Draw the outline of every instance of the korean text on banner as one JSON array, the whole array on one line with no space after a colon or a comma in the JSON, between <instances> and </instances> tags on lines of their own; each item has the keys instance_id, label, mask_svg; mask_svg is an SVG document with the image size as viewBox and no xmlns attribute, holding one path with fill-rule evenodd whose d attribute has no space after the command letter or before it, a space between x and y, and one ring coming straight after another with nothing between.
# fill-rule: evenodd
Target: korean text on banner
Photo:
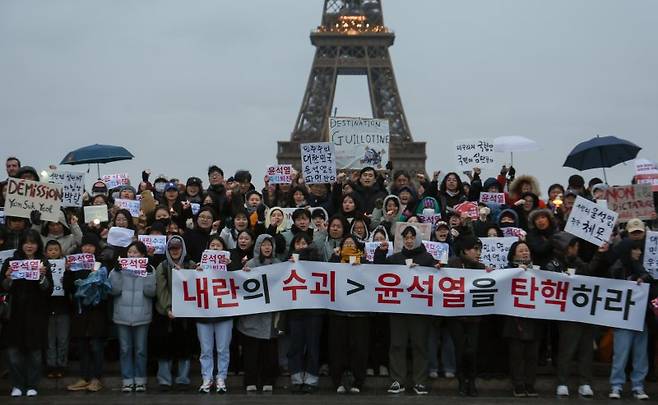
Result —
<instances>
[{"instance_id":1,"label":"korean text on banner","mask_svg":"<svg viewBox=\"0 0 658 405\"><path fill-rule=\"evenodd\" d=\"M66 263L70 270L70 271L93 270L95 265L95 255L88 253L80 253L66 256Z\"/></svg>"},{"instance_id":2,"label":"korean text on banner","mask_svg":"<svg viewBox=\"0 0 658 405\"><path fill-rule=\"evenodd\" d=\"M53 222L58 222L60 213L62 190L62 186L57 184L38 182L22 179L8 178L6 187L5 216L15 216L29 219L32 211L38 211L41 215L41 220Z\"/></svg>"},{"instance_id":3,"label":"korean text on banner","mask_svg":"<svg viewBox=\"0 0 658 405\"><path fill-rule=\"evenodd\" d=\"M308 143L300 144L302 165L302 175L306 184L313 184L334 183L336 180L336 163L333 143L325 142L320 143Z\"/></svg>"},{"instance_id":4,"label":"korean text on banner","mask_svg":"<svg viewBox=\"0 0 658 405\"><path fill-rule=\"evenodd\" d=\"M84 173L64 171L56 171L50 174L49 181L50 183L54 183L62 185L62 207L83 207L84 181Z\"/></svg>"},{"instance_id":5,"label":"korean text on banner","mask_svg":"<svg viewBox=\"0 0 658 405\"><path fill-rule=\"evenodd\" d=\"M482 243L482 247L480 259L485 265L494 269L499 269L506 268L508 263L507 257L511 245L519 239L516 237L483 237L479 239Z\"/></svg>"},{"instance_id":6,"label":"korean text on banner","mask_svg":"<svg viewBox=\"0 0 658 405\"><path fill-rule=\"evenodd\" d=\"M140 201L136 200L122 199L115 199L115 206L119 208L128 210L133 218L136 218L140 216L141 205Z\"/></svg>"},{"instance_id":7,"label":"korean text on banner","mask_svg":"<svg viewBox=\"0 0 658 405\"><path fill-rule=\"evenodd\" d=\"M142 242L149 248L153 248L155 254L165 254L166 247L167 241L167 235L138 235L138 240Z\"/></svg>"},{"instance_id":8,"label":"korean text on banner","mask_svg":"<svg viewBox=\"0 0 658 405\"><path fill-rule=\"evenodd\" d=\"M503 193L487 192L481 192L480 195L479 201L480 203L489 204L501 205L505 204L505 194Z\"/></svg>"},{"instance_id":9,"label":"korean text on banner","mask_svg":"<svg viewBox=\"0 0 658 405\"><path fill-rule=\"evenodd\" d=\"M355 118L345 117L329 117L329 130L331 142L333 143L336 155L336 167L340 169L359 169L370 166L378 170L384 169L389 161L389 150L390 136L388 119Z\"/></svg>"},{"instance_id":10,"label":"korean text on banner","mask_svg":"<svg viewBox=\"0 0 658 405\"><path fill-rule=\"evenodd\" d=\"M422 242L426 249L433 257L436 260L443 264L447 264L449 256L449 245L446 243L438 242L423 240Z\"/></svg>"},{"instance_id":11,"label":"korean text on banner","mask_svg":"<svg viewBox=\"0 0 658 405\"><path fill-rule=\"evenodd\" d=\"M40 279L40 268L42 265L42 261L35 259L31 260L11 260L9 263L9 267L11 270L11 278L15 280L18 279L30 280L35 281Z\"/></svg>"},{"instance_id":12,"label":"korean text on banner","mask_svg":"<svg viewBox=\"0 0 658 405\"><path fill-rule=\"evenodd\" d=\"M484 171L497 169L493 142L489 139L468 139L455 141L454 146L454 152L456 167L459 173L472 170L475 167L479 167Z\"/></svg>"},{"instance_id":13,"label":"korean text on banner","mask_svg":"<svg viewBox=\"0 0 658 405\"><path fill-rule=\"evenodd\" d=\"M575 201L571 212L567 220L565 231L594 244L600 246L609 241L611 235L617 220L618 214L611 210L605 208L585 198L578 196Z\"/></svg>"},{"instance_id":14,"label":"korean text on banner","mask_svg":"<svg viewBox=\"0 0 658 405\"><path fill-rule=\"evenodd\" d=\"M201 265L202 269L206 270L219 271L226 271L228 265L230 261L230 252L226 251L212 250L205 250L202 254L201 261Z\"/></svg>"},{"instance_id":15,"label":"korean text on banner","mask_svg":"<svg viewBox=\"0 0 658 405\"><path fill-rule=\"evenodd\" d=\"M278 165L272 165L267 167L266 174L268 177L269 184L275 185L276 184L292 184L292 165L288 164L280 164Z\"/></svg>"},{"instance_id":16,"label":"korean text on banner","mask_svg":"<svg viewBox=\"0 0 658 405\"><path fill-rule=\"evenodd\" d=\"M647 231L645 238L645 246L643 255L644 257L644 266L647 271L651 274L654 279L658 279L658 231Z\"/></svg>"},{"instance_id":17,"label":"korean text on banner","mask_svg":"<svg viewBox=\"0 0 658 405\"><path fill-rule=\"evenodd\" d=\"M148 258L138 257L140 258L119 258L118 262L122 272L138 277L146 277L147 275Z\"/></svg>"}]
</instances>

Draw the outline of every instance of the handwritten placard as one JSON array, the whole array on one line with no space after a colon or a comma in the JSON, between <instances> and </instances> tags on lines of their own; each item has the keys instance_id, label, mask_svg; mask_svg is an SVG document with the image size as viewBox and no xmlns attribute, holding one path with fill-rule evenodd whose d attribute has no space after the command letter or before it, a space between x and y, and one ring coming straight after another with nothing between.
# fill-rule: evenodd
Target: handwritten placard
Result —
<instances>
[{"instance_id":1,"label":"handwritten placard","mask_svg":"<svg viewBox=\"0 0 658 405\"><path fill-rule=\"evenodd\" d=\"M7 193L5 201L5 215L25 218L29 219L32 211L38 211L41 215L41 220L45 221L58 222L59 218L61 204L62 186L57 184L38 182L22 179L8 178L6 188Z\"/></svg>"},{"instance_id":2,"label":"handwritten placard","mask_svg":"<svg viewBox=\"0 0 658 405\"><path fill-rule=\"evenodd\" d=\"M469 139L456 141L454 144L454 153L456 165L458 172L469 171L476 167L480 167L483 171L489 169L495 169L497 164L495 159L494 146L492 140L485 138L480 139Z\"/></svg>"},{"instance_id":3,"label":"handwritten placard","mask_svg":"<svg viewBox=\"0 0 658 405\"><path fill-rule=\"evenodd\" d=\"M422 242L426 249L433 257L436 260L443 264L447 264L449 256L449 246L447 243L431 241L423 240Z\"/></svg>"},{"instance_id":4,"label":"handwritten placard","mask_svg":"<svg viewBox=\"0 0 658 405\"><path fill-rule=\"evenodd\" d=\"M101 205L97 206L85 206L83 210L84 212L84 217L85 223L90 223L95 222L99 223L108 221L108 211L106 205Z\"/></svg>"},{"instance_id":5,"label":"handwritten placard","mask_svg":"<svg viewBox=\"0 0 658 405\"><path fill-rule=\"evenodd\" d=\"M109 190L124 185L129 185L130 181L128 175L125 173L118 174L104 175L100 178L106 185Z\"/></svg>"},{"instance_id":6,"label":"handwritten placard","mask_svg":"<svg viewBox=\"0 0 658 405\"><path fill-rule=\"evenodd\" d=\"M39 270L42 264L41 260L11 260L9 263L9 267L11 270L11 278L15 280L21 279L28 280L39 280L40 276L40 272Z\"/></svg>"},{"instance_id":7,"label":"handwritten placard","mask_svg":"<svg viewBox=\"0 0 658 405\"><path fill-rule=\"evenodd\" d=\"M608 208L619 214L619 222L624 223L633 218L639 218L643 220L651 220L656 218L656 211L654 206L653 193L652 188L650 184L634 184L636 185L618 186L608 188L606 192L606 199L608 204Z\"/></svg>"},{"instance_id":8,"label":"handwritten placard","mask_svg":"<svg viewBox=\"0 0 658 405\"><path fill-rule=\"evenodd\" d=\"M122 199L115 199L115 206L119 208L128 210L133 217L139 217L140 213L141 205L140 201L136 200Z\"/></svg>"},{"instance_id":9,"label":"handwritten placard","mask_svg":"<svg viewBox=\"0 0 658 405\"><path fill-rule=\"evenodd\" d=\"M56 171L50 174L49 181L50 183L54 183L62 185L62 207L82 207L83 203L84 185L85 177L83 173L64 171Z\"/></svg>"},{"instance_id":10,"label":"handwritten placard","mask_svg":"<svg viewBox=\"0 0 658 405\"><path fill-rule=\"evenodd\" d=\"M230 252L226 251L212 250L206 250L202 253L201 262L201 266L203 270L226 271L228 265L230 261Z\"/></svg>"},{"instance_id":11,"label":"handwritten placard","mask_svg":"<svg viewBox=\"0 0 658 405\"><path fill-rule=\"evenodd\" d=\"M49 259L50 268L53 281L53 291L51 296L55 297L60 296L64 296L63 279L65 268L65 259Z\"/></svg>"},{"instance_id":12,"label":"handwritten placard","mask_svg":"<svg viewBox=\"0 0 658 405\"><path fill-rule=\"evenodd\" d=\"M153 248L155 254L165 254L167 239L166 235L139 235L138 240L143 242L148 248Z\"/></svg>"},{"instance_id":13,"label":"handwritten placard","mask_svg":"<svg viewBox=\"0 0 658 405\"><path fill-rule=\"evenodd\" d=\"M485 192L481 192L480 195L479 201L480 203L489 204L501 205L505 204L505 194L503 193Z\"/></svg>"},{"instance_id":14,"label":"handwritten placard","mask_svg":"<svg viewBox=\"0 0 658 405\"><path fill-rule=\"evenodd\" d=\"M381 119L350 117L329 117L329 124L330 138L336 154L336 167L340 169L359 169L369 166L377 170L384 169L389 160L389 150L390 136L388 119Z\"/></svg>"},{"instance_id":15,"label":"handwritten placard","mask_svg":"<svg viewBox=\"0 0 658 405\"><path fill-rule=\"evenodd\" d=\"M269 184L288 184L292 183L292 165L288 164L281 164L277 165L272 165L267 167L266 174L268 177Z\"/></svg>"},{"instance_id":16,"label":"handwritten placard","mask_svg":"<svg viewBox=\"0 0 658 405\"><path fill-rule=\"evenodd\" d=\"M512 244L519 239L515 237L487 237L485 238L480 238L482 245L482 249L480 259L485 265L494 269L500 269L509 267L507 258L509 250Z\"/></svg>"},{"instance_id":17,"label":"handwritten placard","mask_svg":"<svg viewBox=\"0 0 658 405\"><path fill-rule=\"evenodd\" d=\"M336 165L334 147L332 143L326 142L308 143L300 144L302 164L302 175L306 184L313 184L334 183L336 180Z\"/></svg>"},{"instance_id":18,"label":"handwritten placard","mask_svg":"<svg viewBox=\"0 0 658 405\"><path fill-rule=\"evenodd\" d=\"M133 275L139 277L146 277L147 275L148 258L119 258L118 262L119 262L120 269L128 274Z\"/></svg>"},{"instance_id":19,"label":"handwritten placard","mask_svg":"<svg viewBox=\"0 0 658 405\"><path fill-rule=\"evenodd\" d=\"M572 234L596 245L600 246L609 241L611 235L618 217L617 213L609 209L602 207L595 203L585 198L578 196L575 201L564 230Z\"/></svg>"},{"instance_id":20,"label":"handwritten placard","mask_svg":"<svg viewBox=\"0 0 658 405\"><path fill-rule=\"evenodd\" d=\"M647 271L651 274L654 279L658 279L658 232L654 231L647 231L645 239L644 260L644 266Z\"/></svg>"},{"instance_id":21,"label":"handwritten placard","mask_svg":"<svg viewBox=\"0 0 658 405\"><path fill-rule=\"evenodd\" d=\"M374 255L375 251L381 244L381 242L365 242L365 254L367 262L373 263L374 259ZM387 258L392 255L394 250L393 243L389 241L388 244L388 249L386 255Z\"/></svg>"}]
</instances>

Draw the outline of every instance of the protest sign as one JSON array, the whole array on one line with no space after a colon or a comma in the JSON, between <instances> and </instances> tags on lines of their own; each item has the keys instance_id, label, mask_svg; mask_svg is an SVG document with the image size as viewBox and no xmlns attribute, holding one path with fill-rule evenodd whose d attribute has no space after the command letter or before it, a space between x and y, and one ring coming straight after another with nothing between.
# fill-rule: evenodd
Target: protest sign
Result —
<instances>
[{"instance_id":1,"label":"protest sign","mask_svg":"<svg viewBox=\"0 0 658 405\"><path fill-rule=\"evenodd\" d=\"M657 192L658 190L658 168L655 163L647 159L635 159L635 179L637 184L648 184L652 186L652 191Z\"/></svg>"},{"instance_id":2,"label":"protest sign","mask_svg":"<svg viewBox=\"0 0 658 405\"><path fill-rule=\"evenodd\" d=\"M1 269L5 261L13 256L15 252L15 249L11 249L7 250L4 250L0 251L0 267Z\"/></svg>"},{"instance_id":3,"label":"protest sign","mask_svg":"<svg viewBox=\"0 0 658 405\"><path fill-rule=\"evenodd\" d=\"M579 322L635 330L643 330L649 287L647 283L640 285L630 281L574 275L530 269L501 269L490 272L449 268L409 267L402 265L346 264L305 261L279 263L253 268L250 272L182 271L172 272L172 310L176 317L208 318L305 309L321 309L334 311L412 314L439 316L509 315L530 318Z\"/></svg>"},{"instance_id":4,"label":"protest sign","mask_svg":"<svg viewBox=\"0 0 658 405\"><path fill-rule=\"evenodd\" d=\"M191 208L192 212L192 214L196 216L199 213L201 205L198 203L190 203Z\"/></svg>"},{"instance_id":5,"label":"protest sign","mask_svg":"<svg viewBox=\"0 0 658 405\"><path fill-rule=\"evenodd\" d=\"M469 218L476 220L478 219L479 213L478 204L473 201L468 201L454 206L452 209L460 214L466 213Z\"/></svg>"},{"instance_id":6,"label":"protest sign","mask_svg":"<svg viewBox=\"0 0 658 405\"><path fill-rule=\"evenodd\" d=\"M135 231L128 228L114 227L110 227L107 238L107 243L110 245L122 247L127 247L133 240L134 235Z\"/></svg>"},{"instance_id":7,"label":"protest sign","mask_svg":"<svg viewBox=\"0 0 658 405\"><path fill-rule=\"evenodd\" d=\"M513 237L518 238L525 237L527 232L520 228L514 227L503 227L505 228L501 228L504 237Z\"/></svg>"},{"instance_id":8,"label":"protest sign","mask_svg":"<svg viewBox=\"0 0 658 405\"><path fill-rule=\"evenodd\" d=\"M449 256L449 245L446 243L438 242L423 240L422 242L426 249L433 257L436 260L443 264L447 264Z\"/></svg>"},{"instance_id":9,"label":"protest sign","mask_svg":"<svg viewBox=\"0 0 658 405\"><path fill-rule=\"evenodd\" d=\"M484 237L479 238L482 243L482 248L480 257L480 261L492 269L499 269L506 268L508 264L507 256L511 245L519 239L515 237Z\"/></svg>"},{"instance_id":10,"label":"protest sign","mask_svg":"<svg viewBox=\"0 0 658 405\"><path fill-rule=\"evenodd\" d=\"M5 223L5 216L4 207L0 207L0 225L4 225Z\"/></svg>"},{"instance_id":11,"label":"protest sign","mask_svg":"<svg viewBox=\"0 0 658 405\"><path fill-rule=\"evenodd\" d=\"M280 164L278 165L272 165L267 167L266 174L268 177L269 184L275 185L276 184L292 184L292 164Z\"/></svg>"},{"instance_id":12,"label":"protest sign","mask_svg":"<svg viewBox=\"0 0 658 405\"><path fill-rule=\"evenodd\" d=\"M384 169L389 160L389 150L390 136L388 119L355 118L347 117L329 117L329 127L330 139L334 146L336 161L336 168L341 169L361 169L369 166L379 170Z\"/></svg>"},{"instance_id":13,"label":"protest sign","mask_svg":"<svg viewBox=\"0 0 658 405\"><path fill-rule=\"evenodd\" d=\"M658 231L647 231L645 239L645 246L643 254L644 258L644 266L647 271L651 274L654 279L658 279Z\"/></svg>"},{"instance_id":14,"label":"protest sign","mask_svg":"<svg viewBox=\"0 0 658 405\"><path fill-rule=\"evenodd\" d=\"M484 171L498 169L495 157L493 141L489 139L484 138L482 139L473 139L459 140L454 142L454 153L458 174L466 171L470 171L475 167L479 167Z\"/></svg>"},{"instance_id":15,"label":"protest sign","mask_svg":"<svg viewBox=\"0 0 658 405\"><path fill-rule=\"evenodd\" d=\"M206 250L202 253L201 262L201 266L204 270L221 271L227 271L227 266L230 262L230 252L226 251L212 250Z\"/></svg>"},{"instance_id":16,"label":"protest sign","mask_svg":"<svg viewBox=\"0 0 658 405\"><path fill-rule=\"evenodd\" d=\"M84 181L84 173L64 171L53 171L49 178L49 182L62 185L62 207L83 207Z\"/></svg>"},{"instance_id":17,"label":"protest sign","mask_svg":"<svg viewBox=\"0 0 658 405\"><path fill-rule=\"evenodd\" d=\"M503 193L487 192L481 192L480 195L479 201L480 203L489 204L501 205L505 204L505 194Z\"/></svg>"},{"instance_id":18,"label":"protest sign","mask_svg":"<svg viewBox=\"0 0 658 405\"><path fill-rule=\"evenodd\" d=\"M617 220L618 214L595 203L585 198L578 196L575 201L571 212L568 218L564 231L568 232L596 245L600 246L609 241L611 235Z\"/></svg>"},{"instance_id":19,"label":"protest sign","mask_svg":"<svg viewBox=\"0 0 658 405\"><path fill-rule=\"evenodd\" d=\"M96 221L97 223L106 222L108 221L108 213L107 206L103 204L98 206L84 206L84 219L85 223L91 223Z\"/></svg>"},{"instance_id":20,"label":"protest sign","mask_svg":"<svg viewBox=\"0 0 658 405\"><path fill-rule=\"evenodd\" d=\"M306 184L313 184L334 183L336 180L336 165L334 148L333 144L326 142L308 143L300 144L302 165L302 175Z\"/></svg>"},{"instance_id":21,"label":"protest sign","mask_svg":"<svg viewBox=\"0 0 658 405\"><path fill-rule=\"evenodd\" d=\"M374 255L375 251L381 244L381 242L365 242L365 252L366 260L371 263L374 261ZM388 249L386 253L386 258L392 255L394 250L393 243L389 241L388 244Z\"/></svg>"},{"instance_id":22,"label":"protest sign","mask_svg":"<svg viewBox=\"0 0 658 405\"><path fill-rule=\"evenodd\" d=\"M118 174L104 175L100 178L106 185L109 190L124 185L129 185L130 181L128 175L125 173Z\"/></svg>"},{"instance_id":23,"label":"protest sign","mask_svg":"<svg viewBox=\"0 0 658 405\"><path fill-rule=\"evenodd\" d=\"M119 258L118 262L122 272L138 277L146 277L148 273L147 270L148 262L148 258L138 257L140 258Z\"/></svg>"},{"instance_id":24,"label":"protest sign","mask_svg":"<svg viewBox=\"0 0 658 405\"><path fill-rule=\"evenodd\" d=\"M64 296L63 279L65 268L65 259L60 259L52 260L54 259L49 259L50 268L53 281L53 291L51 296L55 297L60 296Z\"/></svg>"},{"instance_id":25,"label":"protest sign","mask_svg":"<svg viewBox=\"0 0 658 405\"><path fill-rule=\"evenodd\" d=\"M119 208L128 210L133 218L136 218L140 216L141 205L140 201L136 200L122 199L115 199L115 206Z\"/></svg>"},{"instance_id":26,"label":"protest sign","mask_svg":"<svg viewBox=\"0 0 658 405\"><path fill-rule=\"evenodd\" d=\"M428 223L418 223L396 222L394 228L394 253L401 251L403 244L403 239L401 234L404 229L409 226L413 226L420 234L422 240L431 240L432 224Z\"/></svg>"},{"instance_id":27,"label":"protest sign","mask_svg":"<svg viewBox=\"0 0 658 405\"><path fill-rule=\"evenodd\" d=\"M39 280L40 276L40 267L42 266L42 262L37 259L32 260L9 260L9 267L11 270L11 278L15 280L19 279L30 280L34 281Z\"/></svg>"},{"instance_id":28,"label":"protest sign","mask_svg":"<svg viewBox=\"0 0 658 405\"><path fill-rule=\"evenodd\" d=\"M155 254L165 254L166 247L167 241L167 235L138 235L138 240L142 242L149 248L153 248Z\"/></svg>"},{"instance_id":29,"label":"protest sign","mask_svg":"<svg viewBox=\"0 0 658 405\"><path fill-rule=\"evenodd\" d=\"M70 271L93 270L95 265L95 255L88 253L80 253L66 256L66 263L70 270Z\"/></svg>"},{"instance_id":30,"label":"protest sign","mask_svg":"<svg viewBox=\"0 0 658 405\"><path fill-rule=\"evenodd\" d=\"M58 222L60 213L62 189L62 185L12 178L8 178L6 188L5 211L5 215L25 218L29 219L32 211L38 211L41 215L41 220L45 221Z\"/></svg>"},{"instance_id":31,"label":"protest sign","mask_svg":"<svg viewBox=\"0 0 658 405\"><path fill-rule=\"evenodd\" d=\"M618 221L624 223L633 218L639 218L643 220L650 220L656 218L652 189L650 184L637 184L633 185L611 187L607 189L606 194L609 209L614 211L619 214Z\"/></svg>"}]
</instances>

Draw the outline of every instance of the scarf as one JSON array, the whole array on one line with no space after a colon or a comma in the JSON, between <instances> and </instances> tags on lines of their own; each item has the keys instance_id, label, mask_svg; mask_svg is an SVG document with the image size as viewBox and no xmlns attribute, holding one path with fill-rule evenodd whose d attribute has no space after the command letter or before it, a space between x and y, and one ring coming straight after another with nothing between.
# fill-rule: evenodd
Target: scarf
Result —
<instances>
[{"instance_id":1,"label":"scarf","mask_svg":"<svg viewBox=\"0 0 658 405\"><path fill-rule=\"evenodd\" d=\"M340 262L343 263L349 263L350 261L350 257L352 256L356 257L356 262L360 264L360 260L363 255L362 251L356 248L352 247L343 247L345 248L341 249L340 256Z\"/></svg>"}]
</instances>

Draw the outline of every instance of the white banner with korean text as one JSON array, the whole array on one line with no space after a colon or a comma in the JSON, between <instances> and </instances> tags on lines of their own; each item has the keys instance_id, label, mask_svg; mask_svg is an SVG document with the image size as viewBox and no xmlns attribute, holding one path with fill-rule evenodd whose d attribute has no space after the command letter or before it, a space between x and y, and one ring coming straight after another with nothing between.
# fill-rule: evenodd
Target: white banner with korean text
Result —
<instances>
[{"instance_id":1,"label":"white banner with korean text","mask_svg":"<svg viewBox=\"0 0 658 405\"><path fill-rule=\"evenodd\" d=\"M447 268L408 267L404 265L382 265L364 264L356 266L348 264L300 261L296 263L288 262L254 268L250 271L182 270L173 272L172 302L174 315L178 317L208 317L237 316L258 313L302 309L322 309L353 312L403 313L445 316L506 315L555 320L575 321L627 329L642 330L647 305L648 285L626 281L564 274L539 270L505 269L491 271Z\"/></svg>"}]
</instances>

